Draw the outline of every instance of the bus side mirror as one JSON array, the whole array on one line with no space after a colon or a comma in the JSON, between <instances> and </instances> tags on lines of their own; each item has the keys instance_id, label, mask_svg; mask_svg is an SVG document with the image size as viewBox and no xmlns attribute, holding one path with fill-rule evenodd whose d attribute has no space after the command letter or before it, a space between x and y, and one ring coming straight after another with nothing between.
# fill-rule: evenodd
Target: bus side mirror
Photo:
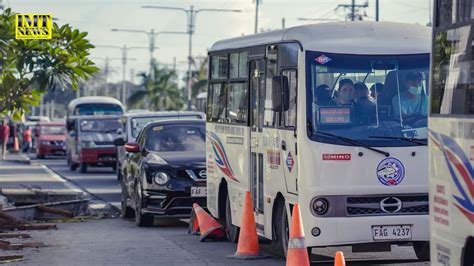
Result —
<instances>
[{"instance_id":1,"label":"bus side mirror","mask_svg":"<svg viewBox=\"0 0 474 266\"><path fill-rule=\"evenodd\" d=\"M272 79L272 107L273 111L278 112L283 112L288 110L289 108L289 89L288 78L285 76L274 76Z\"/></svg>"}]
</instances>

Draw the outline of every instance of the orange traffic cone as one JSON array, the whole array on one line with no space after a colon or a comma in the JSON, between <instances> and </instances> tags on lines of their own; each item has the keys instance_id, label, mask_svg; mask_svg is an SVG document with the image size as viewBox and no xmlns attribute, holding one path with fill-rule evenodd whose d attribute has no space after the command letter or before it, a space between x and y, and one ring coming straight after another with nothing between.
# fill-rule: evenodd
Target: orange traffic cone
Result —
<instances>
[{"instance_id":1,"label":"orange traffic cone","mask_svg":"<svg viewBox=\"0 0 474 266\"><path fill-rule=\"evenodd\" d=\"M290 234L289 238L287 255L286 266L309 266L310 264L309 259L308 252L305 246L304 240L304 236L300 214L299 206L298 204L294 204L293 208L291 228L290 229Z\"/></svg>"},{"instance_id":2,"label":"orange traffic cone","mask_svg":"<svg viewBox=\"0 0 474 266\"><path fill-rule=\"evenodd\" d=\"M336 254L334 264L334 266L345 266L346 264L345 265L345 260L343 252L339 251L337 251Z\"/></svg>"},{"instance_id":3,"label":"orange traffic cone","mask_svg":"<svg viewBox=\"0 0 474 266\"><path fill-rule=\"evenodd\" d=\"M193 207L191 214L189 224L188 233L191 234L195 235L199 235L199 226L195 210Z\"/></svg>"},{"instance_id":4,"label":"orange traffic cone","mask_svg":"<svg viewBox=\"0 0 474 266\"><path fill-rule=\"evenodd\" d=\"M16 137L13 137L13 146L12 153L18 153L19 151L19 144L18 137L14 136Z\"/></svg>"},{"instance_id":5,"label":"orange traffic cone","mask_svg":"<svg viewBox=\"0 0 474 266\"><path fill-rule=\"evenodd\" d=\"M260 259L265 257L260 255L258 238L256 230L256 226L252 203L250 192L246 192L244 201L244 205L241 225L239 238L238 243L237 250L235 254L227 257L227 258L238 259Z\"/></svg>"},{"instance_id":6,"label":"orange traffic cone","mask_svg":"<svg viewBox=\"0 0 474 266\"><path fill-rule=\"evenodd\" d=\"M218 223L218 222L196 203L194 202L193 207L196 214L197 220L201 234L200 241L203 241L207 239L222 239L225 235L224 226Z\"/></svg>"}]
</instances>

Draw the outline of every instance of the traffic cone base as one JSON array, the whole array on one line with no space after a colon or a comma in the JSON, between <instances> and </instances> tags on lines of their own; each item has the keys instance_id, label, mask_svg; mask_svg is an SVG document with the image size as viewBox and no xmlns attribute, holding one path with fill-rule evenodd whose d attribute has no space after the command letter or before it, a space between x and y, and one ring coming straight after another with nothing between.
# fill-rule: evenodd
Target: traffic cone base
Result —
<instances>
[{"instance_id":1,"label":"traffic cone base","mask_svg":"<svg viewBox=\"0 0 474 266\"><path fill-rule=\"evenodd\" d=\"M20 149L19 151L19 144L18 137L14 137L13 140L14 140L13 143L13 150L12 148L11 153L19 153Z\"/></svg>"},{"instance_id":2,"label":"traffic cone base","mask_svg":"<svg viewBox=\"0 0 474 266\"><path fill-rule=\"evenodd\" d=\"M224 227L219 223L203 209L199 205L194 202L193 207L196 215L200 233L201 233L200 241L211 240L209 239L219 240L223 239L225 235Z\"/></svg>"},{"instance_id":3,"label":"traffic cone base","mask_svg":"<svg viewBox=\"0 0 474 266\"><path fill-rule=\"evenodd\" d=\"M256 230L256 226L253 209L251 197L250 192L246 192L244 202L244 206L242 215L242 219L239 237L237 249L236 254L226 257L232 259L241 259L246 260L257 259L261 259L269 256L263 256L260 254L259 247L258 238Z\"/></svg>"},{"instance_id":4,"label":"traffic cone base","mask_svg":"<svg viewBox=\"0 0 474 266\"><path fill-rule=\"evenodd\" d=\"M188 233L191 234L196 235L200 235L199 228L199 226L196 214L193 207L190 218L189 223Z\"/></svg>"},{"instance_id":5,"label":"traffic cone base","mask_svg":"<svg viewBox=\"0 0 474 266\"><path fill-rule=\"evenodd\" d=\"M294 203L293 209L291 226L290 231L288 246L286 265L289 266L310 266L308 252L304 242L305 242L302 224L300 214L299 205Z\"/></svg>"}]
</instances>

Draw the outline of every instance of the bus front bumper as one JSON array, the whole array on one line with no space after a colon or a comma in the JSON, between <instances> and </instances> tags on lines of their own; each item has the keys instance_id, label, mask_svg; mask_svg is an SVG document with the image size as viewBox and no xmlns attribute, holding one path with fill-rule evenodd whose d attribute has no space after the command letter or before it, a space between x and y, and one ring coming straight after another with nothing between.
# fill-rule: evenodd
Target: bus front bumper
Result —
<instances>
[{"instance_id":1,"label":"bus front bumper","mask_svg":"<svg viewBox=\"0 0 474 266\"><path fill-rule=\"evenodd\" d=\"M305 243L307 247L317 247L360 244L377 243L384 243L388 242L393 243L400 242L429 241L429 215L408 215L386 216L350 217L324 218L316 218L310 214L310 219L304 219L305 235ZM400 226L409 227L411 232L410 237L398 238L390 238L378 240L374 239L374 228L379 228L382 226ZM313 228L319 228L320 236L314 236L313 233L319 231Z\"/></svg>"}]
</instances>

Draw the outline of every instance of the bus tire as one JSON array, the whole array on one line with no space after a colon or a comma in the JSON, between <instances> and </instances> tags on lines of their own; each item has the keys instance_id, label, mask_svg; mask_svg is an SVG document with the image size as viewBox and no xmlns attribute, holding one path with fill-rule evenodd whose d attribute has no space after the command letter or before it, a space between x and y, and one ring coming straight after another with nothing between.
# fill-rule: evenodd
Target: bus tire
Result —
<instances>
[{"instance_id":1,"label":"bus tire","mask_svg":"<svg viewBox=\"0 0 474 266\"><path fill-rule=\"evenodd\" d=\"M227 195L226 200L225 218L225 222L226 234L228 240L232 243L237 243L239 238L240 228L232 224L232 216L229 195Z\"/></svg>"},{"instance_id":2,"label":"bus tire","mask_svg":"<svg viewBox=\"0 0 474 266\"><path fill-rule=\"evenodd\" d=\"M275 209L274 222L274 227L275 225L274 231L276 235L273 239L272 243L274 252L282 257L286 257L289 238L289 231L288 216L285 205L285 201L281 200L276 203L277 205Z\"/></svg>"},{"instance_id":3,"label":"bus tire","mask_svg":"<svg viewBox=\"0 0 474 266\"><path fill-rule=\"evenodd\" d=\"M429 242L413 242L413 248L415 253L417 257L420 261L429 261L430 259L430 247Z\"/></svg>"},{"instance_id":4,"label":"bus tire","mask_svg":"<svg viewBox=\"0 0 474 266\"><path fill-rule=\"evenodd\" d=\"M468 237L466 241L466 244L463 249L462 266L469 266L474 265L474 237Z\"/></svg>"}]
</instances>

